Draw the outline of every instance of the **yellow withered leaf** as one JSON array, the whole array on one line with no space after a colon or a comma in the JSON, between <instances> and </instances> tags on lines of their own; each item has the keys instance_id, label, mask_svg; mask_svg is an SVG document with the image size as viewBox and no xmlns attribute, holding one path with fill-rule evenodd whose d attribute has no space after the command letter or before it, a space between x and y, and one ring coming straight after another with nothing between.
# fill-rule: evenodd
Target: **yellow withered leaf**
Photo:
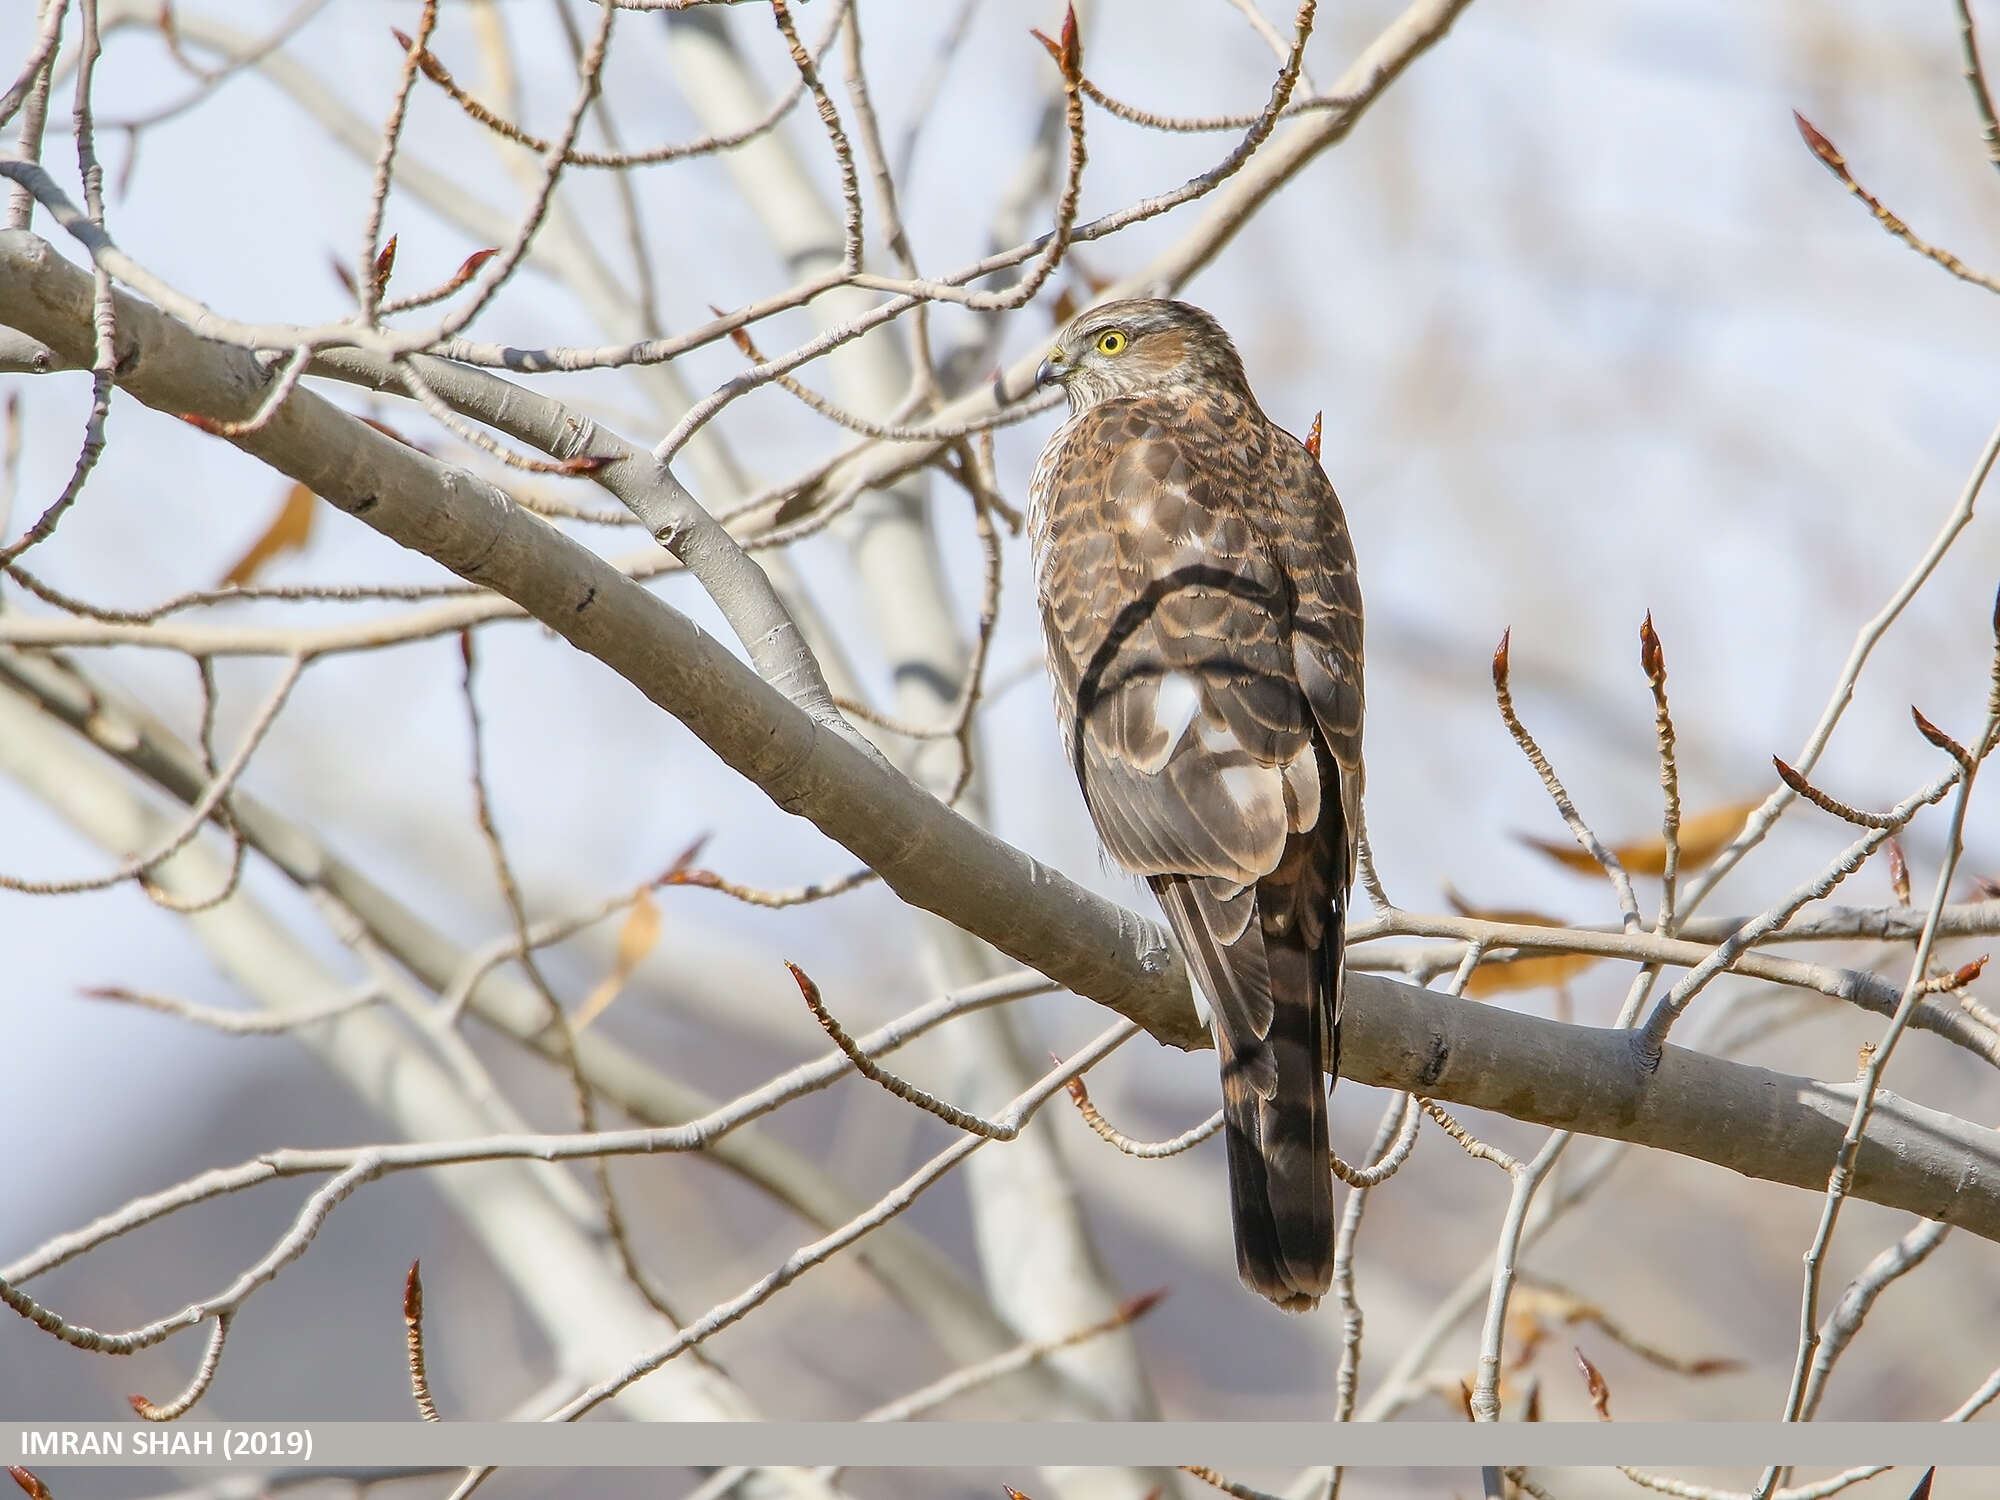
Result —
<instances>
[{"instance_id":1,"label":"yellow withered leaf","mask_svg":"<svg viewBox=\"0 0 2000 1500\"><path fill-rule=\"evenodd\" d=\"M1681 874L1695 873L1715 859L1737 835L1760 801L1726 803L1683 818L1679 833ZM1628 873L1658 877L1664 873L1666 848L1663 836L1616 846L1612 850ZM1597 860L1573 840L1557 841L1521 834L1520 841L1555 861L1578 872L1594 875L1601 873Z\"/></svg>"},{"instance_id":2,"label":"yellow withered leaf","mask_svg":"<svg viewBox=\"0 0 2000 1500\"><path fill-rule=\"evenodd\" d=\"M632 905L620 933L612 972L586 997L571 1018L572 1028L579 1032L609 1008L631 976L657 943L661 933L661 913L649 894L642 891Z\"/></svg>"},{"instance_id":3,"label":"yellow withered leaf","mask_svg":"<svg viewBox=\"0 0 2000 1500\"><path fill-rule=\"evenodd\" d=\"M1506 992L1561 986L1599 960L1595 955L1551 953L1525 957L1510 961L1484 961L1474 972L1463 993L1478 998ZM1484 909L1471 906L1452 886L1445 887L1445 898L1457 914L1483 921L1518 926L1562 927L1569 924L1544 913L1525 909Z\"/></svg>"},{"instance_id":4,"label":"yellow withered leaf","mask_svg":"<svg viewBox=\"0 0 2000 1500\"><path fill-rule=\"evenodd\" d=\"M309 541L317 498L307 486L295 483L288 491L283 502L267 527L221 578L222 586L247 586L266 565L287 551L302 551Z\"/></svg>"},{"instance_id":5,"label":"yellow withered leaf","mask_svg":"<svg viewBox=\"0 0 2000 1500\"><path fill-rule=\"evenodd\" d=\"M1482 998L1501 993L1542 988L1559 988L1600 960L1596 956L1584 954L1546 954L1504 962L1487 961L1475 970L1464 992L1470 997Z\"/></svg>"}]
</instances>

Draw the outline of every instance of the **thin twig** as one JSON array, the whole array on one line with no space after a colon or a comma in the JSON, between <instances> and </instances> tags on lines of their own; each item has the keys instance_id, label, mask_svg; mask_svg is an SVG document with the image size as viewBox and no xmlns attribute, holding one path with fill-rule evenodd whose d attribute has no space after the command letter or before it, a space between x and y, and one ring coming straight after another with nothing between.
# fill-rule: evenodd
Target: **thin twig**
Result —
<instances>
[{"instance_id":1,"label":"thin twig","mask_svg":"<svg viewBox=\"0 0 2000 1500\"><path fill-rule=\"evenodd\" d=\"M1627 932L1638 932L1643 926L1631 881L1615 853L1607 847L1581 817L1551 763L1521 721L1512 701L1509 662L1510 630L1504 633L1492 659L1492 676L1497 705L1507 729L1540 778L1559 813L1579 843L1602 866L1615 891Z\"/></svg>"},{"instance_id":2,"label":"thin twig","mask_svg":"<svg viewBox=\"0 0 2000 1500\"><path fill-rule=\"evenodd\" d=\"M1677 928L1675 905L1681 853L1679 838L1682 812L1676 751L1676 734L1667 691L1663 649L1649 610L1640 629L1642 669L1654 698L1656 742L1663 796L1662 835L1665 850L1660 904L1654 930L1663 935L1673 935Z\"/></svg>"},{"instance_id":3,"label":"thin twig","mask_svg":"<svg viewBox=\"0 0 2000 1500\"><path fill-rule=\"evenodd\" d=\"M38 895L68 895L108 888L142 876L193 840L212 816L242 774L277 717L308 662L304 656L294 655L288 660L274 688L259 709L227 765L210 780L201 797L193 803L175 831L156 848L131 858L106 875L66 881L36 881L0 874L0 887Z\"/></svg>"},{"instance_id":4,"label":"thin twig","mask_svg":"<svg viewBox=\"0 0 2000 1500\"><path fill-rule=\"evenodd\" d=\"M1800 1408L1800 1420L1812 1420L1835 1364L1860 1329L1876 1301L1892 1283L1920 1267L1950 1231L1950 1225L1937 1221L1919 1221L1871 1260L1847 1287L1822 1331Z\"/></svg>"},{"instance_id":5,"label":"thin twig","mask_svg":"<svg viewBox=\"0 0 2000 1500\"><path fill-rule=\"evenodd\" d=\"M211 1385L218 1370L234 1314L224 1312L214 1318L210 1339L196 1372L182 1391L166 1403L156 1404L139 1395L128 1397L128 1403L142 1421L165 1422L176 1420L190 1410Z\"/></svg>"},{"instance_id":6,"label":"thin twig","mask_svg":"<svg viewBox=\"0 0 2000 1500\"><path fill-rule=\"evenodd\" d=\"M423 1291L420 1273L420 1262L413 1260L407 1274L402 1307L406 1331L407 1362L413 1397L421 1418L429 1422L440 1422L441 1417L432 1396L428 1377L423 1328Z\"/></svg>"},{"instance_id":7,"label":"thin twig","mask_svg":"<svg viewBox=\"0 0 2000 1500\"><path fill-rule=\"evenodd\" d=\"M385 277L378 272L382 256L380 234L394 170L394 163L422 57L437 22L438 0L423 0L416 38L407 47L389 116L382 129L353 281L361 319L366 325L377 321Z\"/></svg>"},{"instance_id":8,"label":"thin twig","mask_svg":"<svg viewBox=\"0 0 2000 1500\"><path fill-rule=\"evenodd\" d=\"M1919 561L1878 613L1860 627L1831 695L1800 753L1790 761L1802 775L1811 776L1833 733L1853 699L1856 684L1872 652L1930 577L1972 518L1976 501L2000 453L2000 423L1995 423L1953 505ZM1794 795L1787 786L1779 788L1757 809L1731 844L1708 867L1689 890L1682 909L1689 914L1748 853L1759 845L1790 804Z\"/></svg>"},{"instance_id":9,"label":"thin twig","mask_svg":"<svg viewBox=\"0 0 2000 1500\"><path fill-rule=\"evenodd\" d=\"M1011 1140L1018 1132L1018 1124L991 1121L952 1106L874 1063L825 1008L818 987L801 968L788 962L787 966L816 1021L861 1075L904 1101L934 1115L957 1128L984 1139Z\"/></svg>"},{"instance_id":10,"label":"thin twig","mask_svg":"<svg viewBox=\"0 0 2000 1500\"><path fill-rule=\"evenodd\" d=\"M1157 1142L1141 1142L1119 1131L1106 1121L1093 1102L1082 1079L1070 1080L1068 1091L1081 1119L1094 1133L1126 1155L1141 1159L1162 1159L1181 1154L1213 1137L1222 1127L1223 1117L1220 1111L1202 1123L1176 1136Z\"/></svg>"},{"instance_id":11,"label":"thin twig","mask_svg":"<svg viewBox=\"0 0 2000 1500\"><path fill-rule=\"evenodd\" d=\"M933 1410L952 1399L1046 1359L1050 1355L1129 1326L1154 1308L1167 1294L1163 1288L1128 1299L1109 1317L1060 1336L1025 1342L1001 1354L953 1372L908 1395L868 1411L856 1420L867 1422L902 1422Z\"/></svg>"},{"instance_id":12,"label":"thin twig","mask_svg":"<svg viewBox=\"0 0 2000 1500\"><path fill-rule=\"evenodd\" d=\"M1925 241L1854 178L1842 155L1831 141L1798 112L1794 110L1793 118L1801 136L1814 154L1857 200L1863 203L1886 231L1957 278L1994 292L2000 292L2000 280L1972 268L1951 252Z\"/></svg>"},{"instance_id":13,"label":"thin twig","mask_svg":"<svg viewBox=\"0 0 2000 1500\"><path fill-rule=\"evenodd\" d=\"M1964 74L1980 120L1982 137L1990 161L2000 170L2000 119L1996 119L1995 108L1986 80L1969 0L1953 0L1958 14Z\"/></svg>"},{"instance_id":14,"label":"thin twig","mask_svg":"<svg viewBox=\"0 0 2000 1500\"><path fill-rule=\"evenodd\" d=\"M695 140L638 151L593 152L570 147L562 157L563 165L616 170L669 163L736 148L770 132L787 116L806 92L805 78L801 75L760 118L739 130L702 137ZM507 119L457 83L454 77L435 53L425 50L418 61L426 78L441 88L470 118L493 133L541 156L553 152L554 142L530 133ZM825 33L812 45L809 55L816 63L823 59L841 30L851 0L838 0Z\"/></svg>"},{"instance_id":15,"label":"thin twig","mask_svg":"<svg viewBox=\"0 0 2000 1500\"><path fill-rule=\"evenodd\" d=\"M1960 760L1957 792L1936 887L1911 964L1902 1001L1862 1070L1859 1094L1829 1178L1820 1221L1807 1254L1798 1351L1783 1420L1799 1419L1819 1339L1817 1305L1820 1277L1828 1247L1850 1186L1856 1157L1875 1103L1880 1081L1918 1001L1937 934L1938 922L1962 853L1964 823L1978 765L2000 739L2000 687L1996 691L1975 754ZM2000 684L2000 600L1996 600L1993 679ZM1758 1486L1760 1495L1770 1490L1769 1471Z\"/></svg>"}]
</instances>

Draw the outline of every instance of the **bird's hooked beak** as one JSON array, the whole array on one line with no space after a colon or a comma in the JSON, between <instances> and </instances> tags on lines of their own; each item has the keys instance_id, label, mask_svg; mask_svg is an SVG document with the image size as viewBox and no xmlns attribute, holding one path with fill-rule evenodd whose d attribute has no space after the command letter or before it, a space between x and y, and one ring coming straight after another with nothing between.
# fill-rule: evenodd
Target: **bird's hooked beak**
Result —
<instances>
[{"instance_id":1,"label":"bird's hooked beak","mask_svg":"<svg viewBox=\"0 0 2000 1500\"><path fill-rule=\"evenodd\" d=\"M1060 380L1068 372L1068 367L1063 358L1061 349L1052 349L1040 363L1036 372L1035 385L1038 389Z\"/></svg>"}]
</instances>

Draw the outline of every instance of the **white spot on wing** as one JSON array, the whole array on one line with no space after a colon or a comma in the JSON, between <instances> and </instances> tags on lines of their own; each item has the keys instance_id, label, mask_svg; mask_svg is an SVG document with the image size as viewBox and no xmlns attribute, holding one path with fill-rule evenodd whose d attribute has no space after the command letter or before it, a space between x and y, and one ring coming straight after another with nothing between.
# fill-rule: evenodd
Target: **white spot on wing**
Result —
<instances>
[{"instance_id":1,"label":"white spot on wing","mask_svg":"<svg viewBox=\"0 0 2000 1500\"><path fill-rule=\"evenodd\" d=\"M1169 747L1175 745L1201 707L1197 683L1188 673L1176 671L1166 674L1160 681L1155 698L1154 711L1156 722L1164 733Z\"/></svg>"},{"instance_id":2,"label":"white spot on wing","mask_svg":"<svg viewBox=\"0 0 2000 1500\"><path fill-rule=\"evenodd\" d=\"M1235 765L1222 771L1220 777L1224 793L1239 810L1247 810L1267 792L1266 783L1268 768L1254 765Z\"/></svg>"},{"instance_id":3,"label":"white spot on wing","mask_svg":"<svg viewBox=\"0 0 2000 1500\"><path fill-rule=\"evenodd\" d=\"M1284 767L1284 781L1288 794L1290 827L1297 833L1316 826L1321 805L1321 787L1315 755L1308 746Z\"/></svg>"}]
</instances>

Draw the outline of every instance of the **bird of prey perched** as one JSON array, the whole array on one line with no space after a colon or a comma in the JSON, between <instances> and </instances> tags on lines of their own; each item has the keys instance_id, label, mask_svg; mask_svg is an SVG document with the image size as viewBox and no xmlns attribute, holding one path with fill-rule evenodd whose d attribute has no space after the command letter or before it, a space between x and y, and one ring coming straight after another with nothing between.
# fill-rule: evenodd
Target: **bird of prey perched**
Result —
<instances>
[{"instance_id":1,"label":"bird of prey perched","mask_svg":"<svg viewBox=\"0 0 2000 1500\"><path fill-rule=\"evenodd\" d=\"M1247 1285L1287 1310L1311 1309L1332 1281L1333 1223L1326 1077L1336 1064L1344 927L1360 826L1363 698L1362 609L1350 539L1337 497L1310 449L1268 419L1250 390L1238 352L1210 314L1177 300L1121 300L1084 312L1062 330L1037 379L1063 386L1072 411L1039 458L1031 487L1031 533L1045 639L1063 742L1097 830L1113 860L1149 881L1191 971L1219 1053L1238 1269Z\"/></svg>"}]
</instances>

